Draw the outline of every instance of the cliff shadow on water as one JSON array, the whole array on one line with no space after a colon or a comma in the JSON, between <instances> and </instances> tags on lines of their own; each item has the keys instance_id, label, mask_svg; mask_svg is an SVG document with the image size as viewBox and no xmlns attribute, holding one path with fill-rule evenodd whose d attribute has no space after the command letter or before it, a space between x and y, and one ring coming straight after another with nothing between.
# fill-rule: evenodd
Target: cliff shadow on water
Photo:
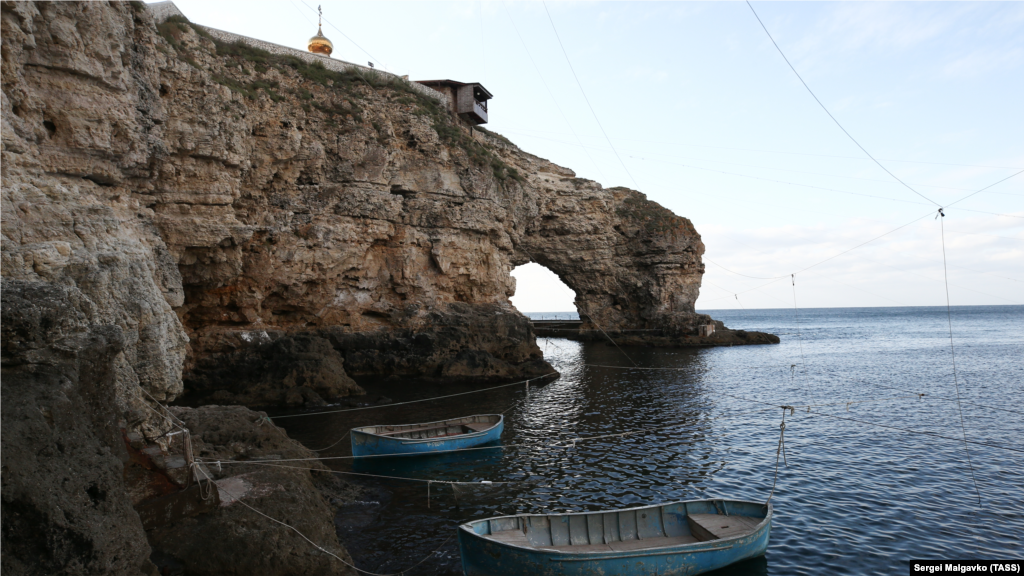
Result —
<instances>
[{"instance_id":1,"label":"cliff shadow on water","mask_svg":"<svg viewBox=\"0 0 1024 576\"><path fill-rule=\"evenodd\" d=\"M291 435L308 445L333 446L323 453L334 471L390 477L386 479L355 476L353 481L367 487L358 501L343 506L335 519L340 539L362 568L380 573L447 575L462 574L457 541L447 539L459 524L470 519L509 514L597 510L700 497L713 486L726 463L714 447L722 433L712 414L715 404L702 383L709 369L706 351L690 349L667 350L647 347L617 347L596 343L554 339L547 343L550 356L563 375L560 379L529 387L518 386L417 404L402 404L434 393L396 381L379 384L396 404L373 409L280 420ZM505 412L507 423L502 440L491 449L426 457L401 457L348 460L351 450L345 434L352 427L383 423L439 420L458 414ZM615 437L573 445L572 438L620 433L634 428L669 428L627 438ZM767 574L763 557L720 574ZM629 357L648 368L660 370L634 370ZM412 570L411 566L426 557L426 562Z\"/></svg>"}]
</instances>

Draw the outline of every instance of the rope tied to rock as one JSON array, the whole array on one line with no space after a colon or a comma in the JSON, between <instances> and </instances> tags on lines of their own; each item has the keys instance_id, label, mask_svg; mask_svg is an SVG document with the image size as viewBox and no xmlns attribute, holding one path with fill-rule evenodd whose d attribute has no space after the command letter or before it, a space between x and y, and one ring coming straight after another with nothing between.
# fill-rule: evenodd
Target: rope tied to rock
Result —
<instances>
[{"instance_id":1,"label":"rope tied to rock","mask_svg":"<svg viewBox=\"0 0 1024 576\"><path fill-rule=\"evenodd\" d=\"M281 520L272 517L264 513L243 501L242 496L223 490L228 496L232 497L234 502L245 507L263 517L292 531L308 543L318 550L332 557L340 563L353 569L360 573L372 576L400 576L417 567L436 555L455 535L451 534L433 551L417 563L399 572L388 574L380 574L361 569L343 559L336 554L319 545L295 527Z\"/></svg>"},{"instance_id":2,"label":"rope tied to rock","mask_svg":"<svg viewBox=\"0 0 1024 576\"><path fill-rule=\"evenodd\" d=\"M314 452L323 452L341 443L344 439L348 437L351 431L352 430L348 430L343 436L341 436L338 440L326 447L319 449L311 450Z\"/></svg>"}]
</instances>

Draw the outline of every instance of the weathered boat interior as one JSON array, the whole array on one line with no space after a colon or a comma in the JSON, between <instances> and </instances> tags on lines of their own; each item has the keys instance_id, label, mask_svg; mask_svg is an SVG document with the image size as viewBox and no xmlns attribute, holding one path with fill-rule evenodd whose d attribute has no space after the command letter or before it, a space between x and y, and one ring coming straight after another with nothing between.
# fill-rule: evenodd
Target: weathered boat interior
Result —
<instances>
[{"instance_id":1,"label":"weathered boat interior","mask_svg":"<svg viewBox=\"0 0 1024 576\"><path fill-rule=\"evenodd\" d=\"M441 438L483 432L497 425L501 419L501 415L476 415L436 422L402 425L385 425L356 428L354 430L365 433L394 438L411 439L424 439Z\"/></svg>"},{"instance_id":2,"label":"weathered boat interior","mask_svg":"<svg viewBox=\"0 0 1024 576\"><path fill-rule=\"evenodd\" d=\"M475 532L485 538L514 545L563 552L621 552L653 549L743 536L754 532L765 518L765 510L758 505L725 501L678 503L619 511L576 514L524 515L484 520L473 526Z\"/></svg>"}]
</instances>

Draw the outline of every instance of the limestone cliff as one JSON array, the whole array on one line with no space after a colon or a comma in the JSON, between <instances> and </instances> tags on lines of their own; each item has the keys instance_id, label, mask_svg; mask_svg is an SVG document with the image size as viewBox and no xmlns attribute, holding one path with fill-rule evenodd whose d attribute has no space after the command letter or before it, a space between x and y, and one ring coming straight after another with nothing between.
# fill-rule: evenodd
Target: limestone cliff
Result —
<instances>
[{"instance_id":1,"label":"limestone cliff","mask_svg":"<svg viewBox=\"0 0 1024 576\"><path fill-rule=\"evenodd\" d=\"M657 329L681 335L710 320L693 313L702 273L703 244L691 223L628 189L608 189L480 131L472 134L437 103L392 78L359 72L340 73L245 46L214 41L202 28L171 20L156 29L143 8L17 3L4 11L4 276L76 285L128 334L123 373L162 399L181 393L181 367L190 392L262 405L360 392L338 367L343 361L348 375L390 374L433 377L465 373L457 355L469 351L490 355L489 371L472 376L508 378L548 373L527 320L511 307L512 267L534 260L550 268L576 291L580 315L607 331ZM288 381L300 394L254 382L226 382L223 371L282 354L274 341L296 336L304 339L283 349L335 349L336 356L304 352L308 365Z\"/></svg>"},{"instance_id":2,"label":"limestone cliff","mask_svg":"<svg viewBox=\"0 0 1024 576\"><path fill-rule=\"evenodd\" d=\"M628 188L605 189L485 131L472 132L430 97L397 78L359 70L339 72L296 58L214 40L207 31L177 18L157 23L143 3L2 2L2 269L4 281L4 468L8 467L8 427L8 379L23 387L55 386L64 373L72 397L103 404L103 410L54 422L32 411L30 396L9 405L27 411L31 426L82 430L82 446L106 452L91 470L102 493L131 491L110 474L121 454L116 430L168 449L167 429L153 407L188 393L193 403L316 404L363 392L352 375L507 380L549 374L528 320L511 306L512 267L535 260L557 273L577 294L577 307L589 326L609 332L657 330L658 343L672 344L712 320L693 312L703 270L703 245L693 225ZM116 556L119 574L148 568L138 526L129 522L120 534L103 534L81 545L94 551L94 566ZM54 515L62 508L23 485L10 488L4 472L5 571L8 510L27 510L19 521L48 523L55 534L83 529ZM50 303L24 320L33 329L7 331L6 315L35 302ZM44 468L53 464L29 449L17 465ZM100 504L97 513L132 516L121 504ZM85 552L57 550L54 562ZM99 380L83 384L83 370ZM178 541L177 550L196 550Z\"/></svg>"},{"instance_id":3,"label":"limestone cliff","mask_svg":"<svg viewBox=\"0 0 1024 576\"><path fill-rule=\"evenodd\" d=\"M409 90L404 83L367 73L338 74L243 46L215 43L198 27L168 22L165 35L173 39L178 63L169 54L162 103L176 120L164 140L178 144L178 154L168 158L146 202L154 208L156 225L181 271L185 302L177 311L190 337L194 363L185 383L191 390L223 389L213 371L249 364L250 346L297 334L326 339L342 353L349 375L451 376L466 373L458 356L470 352L490 355L487 372L466 374L477 377L518 378L547 373L526 321L507 300L514 293L513 266L535 260L550 267L577 291L579 311L607 329L666 327L693 333L693 305L699 285L703 247L691 224L628 189L607 190L497 138L470 132L433 101Z\"/></svg>"}]
</instances>

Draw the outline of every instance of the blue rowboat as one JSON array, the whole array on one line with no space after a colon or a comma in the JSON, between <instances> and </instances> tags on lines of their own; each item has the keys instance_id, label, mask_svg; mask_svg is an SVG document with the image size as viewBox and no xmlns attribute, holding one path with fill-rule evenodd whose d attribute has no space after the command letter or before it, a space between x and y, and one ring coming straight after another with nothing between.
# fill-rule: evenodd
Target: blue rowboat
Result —
<instances>
[{"instance_id":1,"label":"blue rowboat","mask_svg":"<svg viewBox=\"0 0 1024 576\"><path fill-rule=\"evenodd\" d=\"M435 422L400 425L378 425L355 428L351 429L352 456L407 455L422 455L474 447L499 439L503 430L503 416L495 414L483 414Z\"/></svg>"},{"instance_id":2,"label":"blue rowboat","mask_svg":"<svg viewBox=\"0 0 1024 576\"><path fill-rule=\"evenodd\" d=\"M482 469L494 469L500 465L504 456L502 449L480 449L488 447L497 447L501 445L500 440L479 445L475 450L438 453L429 457L411 457L404 455L353 458L351 466L352 472L407 478L433 478L442 475L455 478L467 476L479 476Z\"/></svg>"},{"instance_id":3,"label":"blue rowboat","mask_svg":"<svg viewBox=\"0 0 1024 576\"><path fill-rule=\"evenodd\" d=\"M460 525L458 531L463 569L466 576L500 576L525 573L532 576L635 575L670 576L702 574L743 560L763 555L768 545L771 523L772 507L763 503L716 499L691 501L602 512L535 515L525 514L478 520Z\"/></svg>"}]
</instances>

